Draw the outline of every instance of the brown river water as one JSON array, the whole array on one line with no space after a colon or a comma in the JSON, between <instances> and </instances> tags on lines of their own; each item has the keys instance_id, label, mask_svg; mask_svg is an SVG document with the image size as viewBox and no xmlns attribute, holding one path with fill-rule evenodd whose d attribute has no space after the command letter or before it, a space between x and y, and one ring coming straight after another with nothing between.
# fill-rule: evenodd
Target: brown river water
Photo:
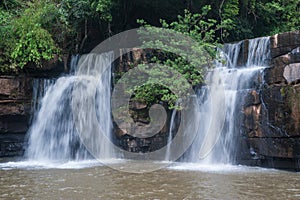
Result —
<instances>
[{"instance_id":1,"label":"brown river water","mask_svg":"<svg viewBox=\"0 0 300 200\"><path fill-rule=\"evenodd\" d=\"M58 165L44 164L24 161L22 162L12 162L0 163L0 199L105 199L112 200L131 199L135 200L146 199L222 199L300 199L300 173L281 171L272 169L268 169L240 166L221 165L217 166L177 163L165 168L160 169L152 172L138 174L119 171L92 161L82 162L72 162Z\"/></svg>"}]
</instances>

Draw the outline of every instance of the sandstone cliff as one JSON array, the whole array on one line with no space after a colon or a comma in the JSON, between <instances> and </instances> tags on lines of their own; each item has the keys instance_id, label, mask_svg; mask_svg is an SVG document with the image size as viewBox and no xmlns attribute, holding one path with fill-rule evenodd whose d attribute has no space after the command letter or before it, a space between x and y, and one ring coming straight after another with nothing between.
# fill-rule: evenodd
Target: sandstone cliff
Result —
<instances>
[{"instance_id":1,"label":"sandstone cliff","mask_svg":"<svg viewBox=\"0 0 300 200\"><path fill-rule=\"evenodd\" d=\"M247 97L246 103L243 110L243 128L240 137L241 142L240 144L241 154L239 155L238 162L247 164L260 165L260 166L300 170L300 78L300 31L295 31L286 33L275 35L270 38L270 67L264 70L262 77L262 84L258 91L251 91Z\"/></svg>"}]
</instances>

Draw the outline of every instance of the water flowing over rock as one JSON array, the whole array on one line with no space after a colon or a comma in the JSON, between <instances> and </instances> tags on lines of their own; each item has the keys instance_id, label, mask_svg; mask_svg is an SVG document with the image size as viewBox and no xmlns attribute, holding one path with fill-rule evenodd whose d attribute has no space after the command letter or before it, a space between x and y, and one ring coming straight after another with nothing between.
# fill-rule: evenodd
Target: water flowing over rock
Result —
<instances>
[{"instance_id":1,"label":"water flowing over rock","mask_svg":"<svg viewBox=\"0 0 300 200\"><path fill-rule=\"evenodd\" d=\"M221 85L213 84L215 88L221 87L225 88L225 98L219 98L220 94L212 92L212 88L204 85L197 93L199 105L200 129L192 147L186 152L181 160L190 162L215 163L232 163L295 170L300 170L300 45L300 31L294 31L268 37L244 40L234 44L225 44L222 55L227 62L223 66L220 62L217 68L207 76L207 82L216 83L220 80ZM0 157L22 155L25 148L27 157L33 159L60 159L65 160L91 158L79 137L74 122L72 111L72 99L75 91L81 94L79 85L89 84L89 76L80 77L77 65L86 66L85 70L79 72L83 75L90 66L103 61L112 62L110 53L106 58L93 55L83 57L79 56L73 56L71 70L71 74L56 78L59 73L64 72L61 63L56 71L54 64L44 70L39 71L29 70L29 76L0 76ZM169 111L167 122L160 132L151 138L134 138L116 127L110 117L101 117L101 113L96 116L104 132L111 133L116 145L127 151L144 153L155 151L170 143L180 121L180 112ZM133 64L141 62L146 63L153 51L148 49L134 49L114 62L111 75L106 74L105 83L100 81L96 101L96 107L103 115L108 116L109 100L104 98L109 95L111 84L117 76L128 71ZM132 117L141 125L147 124L147 106L142 102L131 102L132 109L141 113ZM216 130L223 126L214 149L208 154L200 154L211 148L203 146L203 140L213 145L217 135ZM98 145L104 157L110 157L115 152L110 152L104 145ZM220 113L225 113L224 124L220 119ZM29 127L32 123L26 140L25 134ZM170 152L166 151L165 159L167 160ZM213 137L204 137L211 132ZM78 95L78 99L87 97Z\"/></svg>"},{"instance_id":2,"label":"water flowing over rock","mask_svg":"<svg viewBox=\"0 0 300 200\"><path fill-rule=\"evenodd\" d=\"M96 66L99 68L111 64L113 58L112 53L100 54L102 55L90 54L81 56L78 62L78 71L74 74L64 76L49 84L44 84L43 92L44 94L40 104L40 108L37 108L36 115L28 134L29 136L28 147L26 154L29 159L42 160L68 160L73 159L77 160L89 158L90 156L81 140L75 123L74 114L74 109L72 106L72 101L77 98L84 98L89 95L88 85L92 75L82 73L82 69L88 71ZM101 125L106 129L109 135L111 131L110 112L110 107L108 102L110 101L110 84L111 71L107 70L107 76L99 81L100 95L95 96L100 99L98 99L99 116ZM82 117L87 117L89 113L87 110L82 110ZM86 104L87 102L81 100L81 104ZM76 65L77 61L72 63ZM94 81L97 83L99 78L98 79ZM71 69L75 69L73 65ZM80 88L78 85L84 86ZM108 112L104 112L104 110L108 110ZM99 142L99 146L101 146L101 142Z\"/></svg>"},{"instance_id":3,"label":"water flowing over rock","mask_svg":"<svg viewBox=\"0 0 300 200\"><path fill-rule=\"evenodd\" d=\"M200 128L196 139L189 152L185 156L185 161L192 162L198 162L208 164L216 164L220 163L231 164L236 163L237 143L241 126L241 119L240 121L242 106L244 102L243 97L250 91L258 89L260 85L260 74L263 68L267 66L269 53L269 37L259 38L248 41L248 52L246 62L243 66L238 66L238 55L242 50L243 46L242 42L225 45L224 49L219 52L226 61L225 64L219 63L213 71L207 75L206 82L209 83L210 87L203 87L199 92L198 98L200 105L200 113L201 117ZM224 92L224 96L221 96L213 91L219 85L223 85ZM201 150L207 148L211 145L215 146L205 155L201 155ZM220 113L225 113L225 118L224 120ZM206 136L210 138L209 140L205 140Z\"/></svg>"},{"instance_id":4,"label":"water flowing over rock","mask_svg":"<svg viewBox=\"0 0 300 200\"><path fill-rule=\"evenodd\" d=\"M175 109L173 109L170 120L169 130L168 135L167 144L167 148L165 158L166 161L170 161L171 148L170 147L172 140L174 136L176 124L176 118L178 121L179 116L176 116L176 115L178 111Z\"/></svg>"},{"instance_id":5,"label":"water flowing over rock","mask_svg":"<svg viewBox=\"0 0 300 200\"><path fill-rule=\"evenodd\" d=\"M240 148L239 163L250 165L257 165L267 167L271 167L296 170L300 170L300 153L299 149L300 139L300 130L299 126L300 116L299 79L300 81L299 71L300 55L298 50L300 45L300 31L291 32L276 35L270 37L270 52L271 56L269 68L264 69L263 76L262 88L254 93L250 93L247 98L248 104L244 106L243 125L242 131L243 136L240 140Z\"/></svg>"}]
</instances>

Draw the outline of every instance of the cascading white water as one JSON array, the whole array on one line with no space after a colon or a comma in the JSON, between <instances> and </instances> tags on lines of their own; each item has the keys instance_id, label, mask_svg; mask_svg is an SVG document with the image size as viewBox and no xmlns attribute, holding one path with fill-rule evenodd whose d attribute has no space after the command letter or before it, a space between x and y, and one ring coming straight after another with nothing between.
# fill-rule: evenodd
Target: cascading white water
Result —
<instances>
[{"instance_id":1,"label":"cascading white water","mask_svg":"<svg viewBox=\"0 0 300 200\"><path fill-rule=\"evenodd\" d=\"M170 161L170 152L171 154L170 150L171 150L170 148L172 140L172 139L174 135L173 132L174 134L175 124L176 124L175 121L175 117L177 113L177 110L175 109L173 109L170 120L169 129L167 144L167 148L165 158L166 161Z\"/></svg>"},{"instance_id":2,"label":"cascading white water","mask_svg":"<svg viewBox=\"0 0 300 200\"><path fill-rule=\"evenodd\" d=\"M249 39L248 56L246 66L247 67L254 67L256 66L260 67L262 66L266 66L266 61L269 57L269 37L263 37L261 38L257 38L250 40Z\"/></svg>"},{"instance_id":3,"label":"cascading white water","mask_svg":"<svg viewBox=\"0 0 300 200\"><path fill-rule=\"evenodd\" d=\"M82 142L77 129L83 130L81 124L76 126L75 121L85 124L86 132L91 132L89 124L92 120L90 115L91 111L96 110L96 116L99 123L99 127L106 137L111 137L111 132L112 126L110 105L111 77L111 70L104 70L112 63L113 57L112 53L107 53L99 55L93 54L82 56L78 61L78 56L74 56L72 61L73 65L78 64L79 68L72 67L72 72L76 74L59 78L55 83L46 84L45 90L40 106L36 107L38 111L33 120L33 123L29 131L28 147L26 154L29 159L42 160L77 160L91 157ZM197 136L185 160L190 162L213 163L233 163L235 147L235 137L239 130L239 123L237 117L242 101L242 95L243 91L254 88L257 81L255 77L266 64L265 62L268 57L269 45L269 38L258 38L260 39L249 40L247 63L243 66L237 66L240 53L242 46L241 42L234 44L225 45L224 49L222 53L225 60L227 60L226 64L219 63L217 67L212 72L207 75L206 81L212 83L209 89L206 85L198 91L199 113L201 119L200 126ZM107 147L107 143L96 137L97 141L93 141L92 144L97 144L96 151L98 153L97 158L115 158L113 150ZM211 153L204 158L199 159L199 152L202 148L206 149L202 139L208 135L212 137L207 140L210 146L218 138L217 142ZM168 143L171 143L176 117L176 111L174 111L171 117ZM220 85L224 88L225 100L219 93L214 91ZM74 108L72 103L75 99L78 104L77 109L76 120L74 120ZM225 112L225 122L220 119L220 112ZM220 137L216 138L216 131L222 127ZM171 151L167 150L165 157L168 161ZM94 97L96 104L88 102ZM102 77L94 77L94 74L102 74ZM100 70L100 73L94 73L94 70ZM87 135L88 138L94 139L93 136ZM36 99L39 101L37 97L39 92L36 92ZM92 89L96 87L96 94Z\"/></svg>"},{"instance_id":4,"label":"cascading white water","mask_svg":"<svg viewBox=\"0 0 300 200\"><path fill-rule=\"evenodd\" d=\"M32 122L36 120L37 115L40 108L42 99L49 87L53 85L55 81L54 79L34 79L33 82L33 90L31 110L32 115L31 116L30 122Z\"/></svg>"},{"instance_id":5,"label":"cascading white water","mask_svg":"<svg viewBox=\"0 0 300 200\"><path fill-rule=\"evenodd\" d=\"M76 128L80 133L80 137L90 152L93 153L93 156L99 159L112 159L116 158L114 149L110 148L110 144L102 137L106 137L108 141L112 141L111 99L111 64L113 60L113 52L109 52L101 55L94 54L82 55L78 63L78 68L76 72L77 80L72 96L73 100L73 111L78 113L73 113L76 121ZM95 129L94 123L97 123L97 129ZM102 76L98 77L100 73Z\"/></svg>"},{"instance_id":6,"label":"cascading white water","mask_svg":"<svg viewBox=\"0 0 300 200\"><path fill-rule=\"evenodd\" d=\"M236 147L235 140L240 128L240 123L238 117L243 102L244 92L250 89L255 89L257 86L258 76L263 67L266 67L269 54L269 38L266 37L249 40L247 63L243 66L238 66L238 60L242 46L241 42L234 44L225 45L224 49L220 53L226 61L226 64L218 63L216 68L206 76L206 83L211 83L209 88L205 85L198 93L198 98L200 106L200 110L199 114L201 118L199 131L195 140L184 160L188 162L196 162L206 164L215 164L219 163L226 164L230 164L234 162ZM200 155L200 151L203 149L209 149L211 145L215 144L214 148L203 159ZM212 91L220 85L221 83L224 88L224 93L225 99L217 92ZM225 121L221 119L222 115L218 114L225 112ZM222 130L219 134L215 132L219 127ZM207 144L203 143L205 136ZM225 101L225 103L221 103L219 102Z\"/></svg>"},{"instance_id":7,"label":"cascading white water","mask_svg":"<svg viewBox=\"0 0 300 200\"><path fill-rule=\"evenodd\" d=\"M89 87L81 88L76 87L76 93L74 93L74 84L81 84L85 85L89 77L78 72L75 74L61 77L51 84L48 84L43 90L44 95L38 107L31 127L28 133L28 146L26 153L28 159L41 160L77 160L89 158L91 157L85 147L82 143L74 123L74 119L72 104L73 98L84 97L89 91ZM110 104L111 70L106 70L101 78L96 79L92 79L98 84L96 97L97 101L94 109L98 109L97 116L100 124L106 134L110 136L111 130ZM109 52L100 55L96 54L89 54L81 57L79 61L77 56L72 58L77 59L72 61L73 65L80 63L79 64L79 70L84 67L86 71L95 66L101 68L105 68L109 65L110 66L113 60L113 53ZM72 70L76 72L74 66L71 66ZM38 91L37 91L35 96L39 96ZM88 115L87 111L83 114ZM102 145L100 141L98 145ZM83 104L87 102L80 102Z\"/></svg>"},{"instance_id":8,"label":"cascading white water","mask_svg":"<svg viewBox=\"0 0 300 200\"><path fill-rule=\"evenodd\" d=\"M233 44L228 44L224 46L224 50L222 51L227 52L223 54L223 55L227 61L225 66L223 66L229 68L236 67L238 64L238 57L240 53L241 47L241 46L243 43L241 40L240 42Z\"/></svg>"}]
</instances>

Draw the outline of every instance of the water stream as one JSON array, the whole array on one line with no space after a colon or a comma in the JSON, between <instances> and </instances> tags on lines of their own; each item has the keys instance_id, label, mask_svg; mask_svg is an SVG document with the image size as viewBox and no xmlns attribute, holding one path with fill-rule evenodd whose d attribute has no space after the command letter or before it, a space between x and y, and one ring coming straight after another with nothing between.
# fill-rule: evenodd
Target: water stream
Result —
<instances>
[{"instance_id":1,"label":"water stream","mask_svg":"<svg viewBox=\"0 0 300 200\"><path fill-rule=\"evenodd\" d=\"M88 129L93 129L93 116L99 123L99 129L111 140L112 125L110 109L111 77L111 70L105 70L112 62L113 56L111 52L99 55L91 54L80 56L73 56L70 74L51 82L47 81L40 93L36 91L34 96L40 103L35 112L32 125L29 132L29 142L26 154L29 159L34 160L83 160L91 157L81 140L93 148L93 152L97 152L96 158L107 159L118 158L113 151L103 139L92 135L79 135L77 131L88 133L96 132ZM206 80L209 86L205 86L198 92L199 114L201 116L200 127L193 145L185 156L184 161L196 163L211 164L223 163L227 164L234 163L236 148L236 137L240 128L240 123L237 118L241 109L243 98L246 90L255 89L259 85L258 78L261 69L266 66L269 52L269 37L249 40L248 53L243 65L238 65L243 46L241 42L234 44L227 44L220 52L222 59L228 62L217 62L217 67L207 75ZM170 121L168 144L172 141L177 111L173 111ZM200 155L202 150L210 148L214 146L206 155ZM164 159L168 161L171 153L168 147ZM218 92L212 91L223 86L223 96ZM94 77L94 74L102 74L102 77ZM90 115L96 108L96 116ZM90 100L95 98L96 105ZM224 120L219 113L224 113ZM74 114L74 101L76 109Z\"/></svg>"},{"instance_id":2,"label":"water stream","mask_svg":"<svg viewBox=\"0 0 300 200\"><path fill-rule=\"evenodd\" d=\"M175 122L176 118L175 118L177 113L176 109L173 109L170 120L169 130L168 134L167 147L165 158L165 161L170 161L170 156L171 150L170 145L172 141L172 139L174 135L175 124L176 124Z\"/></svg>"},{"instance_id":3,"label":"water stream","mask_svg":"<svg viewBox=\"0 0 300 200\"><path fill-rule=\"evenodd\" d=\"M72 74L61 77L55 81L44 80L44 86L41 90L40 84L35 86L34 97L36 103L32 125L29 131L28 147L26 151L26 157L31 160L38 160L42 161L47 160L80 160L92 158L81 141L75 125L72 104L73 98L84 98L88 94L86 89L92 80L98 84L97 106L99 122L105 133L111 134L110 110L110 103L111 71L107 70L104 74L105 77L94 80L89 76L82 73L82 69L89 71L89 69L95 66L102 68L112 63L113 56L111 52L99 55L92 54L81 56L80 60L78 61L78 56L74 56L71 63ZM99 145L103 150L103 154L108 154L109 150L99 140ZM74 84L83 86L74 88ZM78 66L82 68L76 69L76 67L78 62ZM82 101L82 105L87 102ZM82 117L86 117L84 114Z\"/></svg>"},{"instance_id":4,"label":"water stream","mask_svg":"<svg viewBox=\"0 0 300 200\"><path fill-rule=\"evenodd\" d=\"M193 200L198 199L243 199L247 200L260 199L300 199L300 174L267 169L232 166L231 167L221 166L218 167L193 165L189 166L176 165L170 168L164 169L149 173L139 174L133 174L116 171L104 166L82 165L80 170L80 162L75 163L63 166L59 169L55 168L46 169L36 168L17 169L6 165L6 169L0 164L0 199L70 199L74 200L89 199L107 199L111 200L130 199L136 200L147 199Z\"/></svg>"},{"instance_id":5,"label":"water stream","mask_svg":"<svg viewBox=\"0 0 300 200\"><path fill-rule=\"evenodd\" d=\"M241 125L239 118L243 103L243 99L247 91L254 89L258 89L259 85L259 77L261 70L267 66L269 53L269 37L264 37L251 40L249 40L248 55L246 60L242 66L238 64L243 47L241 42L233 44L229 44L225 45L224 49L220 51L222 59L228 61L224 63L222 62L217 63L217 67L212 72L208 73L206 80L209 86L203 87L198 93L198 98L200 106L200 110L199 114L201 115L200 127L196 138L190 150L185 156L184 161L189 162L207 164L235 164L235 156L237 149L236 141ZM217 93L212 91L215 87L223 86L224 90L224 94ZM207 149L214 144L215 144L214 148L207 154L201 155L201 149ZM205 137L207 137L209 142L203 143ZM219 128L221 130L219 134L216 132ZM221 113L225 113L225 120Z\"/></svg>"}]
</instances>

